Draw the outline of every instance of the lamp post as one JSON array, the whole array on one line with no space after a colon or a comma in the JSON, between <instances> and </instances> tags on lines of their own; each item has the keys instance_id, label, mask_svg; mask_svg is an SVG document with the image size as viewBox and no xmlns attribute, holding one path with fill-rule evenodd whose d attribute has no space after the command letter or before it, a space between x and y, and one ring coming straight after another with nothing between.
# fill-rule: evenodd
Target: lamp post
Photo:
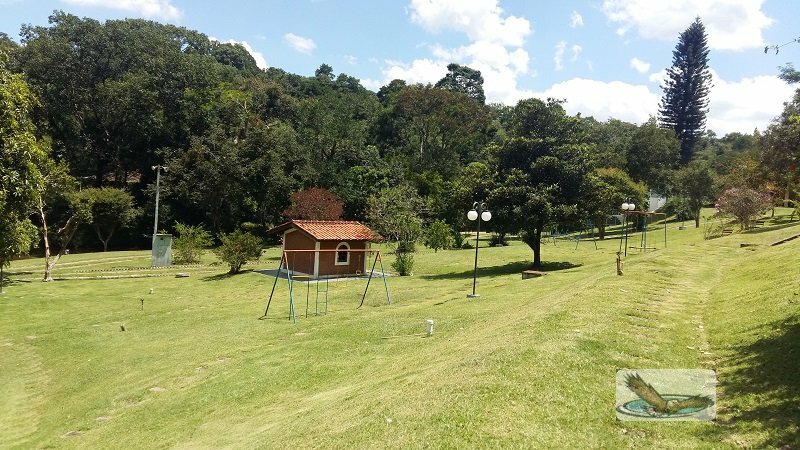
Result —
<instances>
[{"instance_id":1,"label":"lamp post","mask_svg":"<svg viewBox=\"0 0 800 450\"><path fill-rule=\"evenodd\" d=\"M635 204L628 201L622 202L621 208L623 212L624 216L624 223L623 227L625 248L624 255L627 256L627 249L628 227L628 213L635 210Z\"/></svg>"},{"instance_id":2,"label":"lamp post","mask_svg":"<svg viewBox=\"0 0 800 450\"><path fill-rule=\"evenodd\" d=\"M489 221L492 216L490 211L486 210L486 206L484 202L474 202L471 210L467 214L467 218L471 221L477 221L477 230L475 250L475 257L472 294L468 294L466 298L476 298L481 297L476 292L477 267L480 229L481 225L481 221Z\"/></svg>"},{"instance_id":3,"label":"lamp post","mask_svg":"<svg viewBox=\"0 0 800 450\"><path fill-rule=\"evenodd\" d=\"M156 165L151 168L157 172L156 186L155 209L154 222L154 226L152 238L154 243L158 230L159 203L160 185L160 174L162 170L164 171L168 170L166 166L159 165Z\"/></svg>"}]
</instances>

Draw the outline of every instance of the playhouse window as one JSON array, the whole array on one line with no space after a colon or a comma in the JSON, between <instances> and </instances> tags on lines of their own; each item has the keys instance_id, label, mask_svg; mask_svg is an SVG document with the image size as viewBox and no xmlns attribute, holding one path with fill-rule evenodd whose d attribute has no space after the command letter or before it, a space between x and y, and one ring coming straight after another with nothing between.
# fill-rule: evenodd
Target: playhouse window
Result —
<instances>
[{"instance_id":1,"label":"playhouse window","mask_svg":"<svg viewBox=\"0 0 800 450\"><path fill-rule=\"evenodd\" d=\"M349 260L350 252L348 251L350 248L349 244L342 242L337 246L336 250L336 258L335 265L349 265Z\"/></svg>"}]
</instances>

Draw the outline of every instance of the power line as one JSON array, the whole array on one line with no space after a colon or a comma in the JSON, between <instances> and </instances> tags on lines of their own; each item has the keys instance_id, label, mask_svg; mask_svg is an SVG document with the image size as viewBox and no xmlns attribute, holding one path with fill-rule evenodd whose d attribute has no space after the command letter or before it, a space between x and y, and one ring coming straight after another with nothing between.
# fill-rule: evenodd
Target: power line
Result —
<instances>
[{"instance_id":1,"label":"power line","mask_svg":"<svg viewBox=\"0 0 800 450\"><path fill-rule=\"evenodd\" d=\"M764 47L764 53L768 53L770 49L774 50L776 55L779 53L780 48L793 43L800 43L800 37L798 37L780 45L768 45Z\"/></svg>"}]
</instances>

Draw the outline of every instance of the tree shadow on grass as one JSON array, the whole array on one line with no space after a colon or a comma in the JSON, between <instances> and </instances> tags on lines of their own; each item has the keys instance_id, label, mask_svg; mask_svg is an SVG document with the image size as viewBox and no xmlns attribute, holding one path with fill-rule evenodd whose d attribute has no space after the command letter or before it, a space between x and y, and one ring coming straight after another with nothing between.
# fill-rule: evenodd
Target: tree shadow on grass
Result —
<instances>
[{"instance_id":1,"label":"tree shadow on grass","mask_svg":"<svg viewBox=\"0 0 800 450\"><path fill-rule=\"evenodd\" d=\"M512 274L520 274L524 270L538 270L544 272L550 272L570 269L580 267L582 264L575 264L568 262L543 262L541 267L535 268L530 260L509 263L504 265L488 267L478 267L477 274L478 277L502 276ZM431 275L421 275L420 278L431 280L452 279L465 279L472 278L474 273L474 268L460 272L455 272Z\"/></svg>"},{"instance_id":2,"label":"tree shadow on grass","mask_svg":"<svg viewBox=\"0 0 800 450\"><path fill-rule=\"evenodd\" d=\"M235 274L227 272L220 274L206 276L200 279L203 281L218 281L228 279L235 276L244 274L255 271L252 269L244 269Z\"/></svg>"},{"instance_id":3,"label":"tree shadow on grass","mask_svg":"<svg viewBox=\"0 0 800 450\"><path fill-rule=\"evenodd\" d=\"M791 227L794 226L800 225L800 222L795 221L793 222L787 222L779 224L765 226L760 228L752 229L747 230L742 233L743 235L756 234L764 233Z\"/></svg>"},{"instance_id":4,"label":"tree shadow on grass","mask_svg":"<svg viewBox=\"0 0 800 450\"><path fill-rule=\"evenodd\" d=\"M2 280L0 280L2 284L3 289L17 285L25 283L31 283L31 280L25 280L11 278L14 277L26 275L33 275L34 272L30 271L24 271L14 272L4 271Z\"/></svg>"},{"instance_id":5,"label":"tree shadow on grass","mask_svg":"<svg viewBox=\"0 0 800 450\"><path fill-rule=\"evenodd\" d=\"M740 410L727 405L728 409L722 419L732 425L743 422L757 423L770 433L767 441L755 444L759 447L780 447L787 444L793 447L800 443L800 316L796 316L786 321L776 322L759 328L759 330L781 330L779 335L762 338L754 342L737 346L734 350L734 354L724 365L736 368L718 381L725 391L721 402L726 404L726 398L747 399L749 404ZM728 427L716 427L708 432L716 434L725 434Z\"/></svg>"}]
</instances>

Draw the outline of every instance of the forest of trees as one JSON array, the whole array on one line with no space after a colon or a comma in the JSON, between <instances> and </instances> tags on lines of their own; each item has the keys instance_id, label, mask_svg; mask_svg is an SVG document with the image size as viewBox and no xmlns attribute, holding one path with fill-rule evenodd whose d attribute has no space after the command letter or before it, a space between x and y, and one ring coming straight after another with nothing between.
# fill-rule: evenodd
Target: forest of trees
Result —
<instances>
[{"instance_id":1,"label":"forest of trees","mask_svg":"<svg viewBox=\"0 0 800 450\"><path fill-rule=\"evenodd\" d=\"M671 127L654 118L642 124L567 115L559 99L526 99L513 106L486 104L480 72L459 64L449 64L447 75L434 85L411 84L395 79L375 93L364 88L357 79L322 63L312 76L295 75L276 68L261 70L243 46L213 41L200 32L144 20L95 21L55 11L46 27L23 25L19 44L0 33L0 145L3 176L0 180L0 227L20 231L2 241L1 263L38 240L81 249L148 248L154 216L156 165L166 166L160 181L160 229L174 232L176 224L204 227L215 237L243 229L258 235L302 209L297 198L330 198L323 195L294 196L312 187L333 193L342 217L374 224L384 236L423 235L379 228L403 224L450 226L457 246L468 226L465 215L473 201L485 199L495 218L487 225L501 237L517 233L533 250L535 263L540 263L539 241L542 230L552 222L567 226L590 220L600 227L627 197L642 205L648 188L670 196L670 212L699 221L699 207L712 204L725 189L748 187L790 201L799 178L800 94L788 100L785 112L766 130L717 136L713 132L692 130L690 150ZM414 215L414 221L381 220L386 211ZM797 81L796 72L790 65L781 71L787 82ZM32 238L31 223L40 229L39 239Z\"/></svg>"}]
</instances>

